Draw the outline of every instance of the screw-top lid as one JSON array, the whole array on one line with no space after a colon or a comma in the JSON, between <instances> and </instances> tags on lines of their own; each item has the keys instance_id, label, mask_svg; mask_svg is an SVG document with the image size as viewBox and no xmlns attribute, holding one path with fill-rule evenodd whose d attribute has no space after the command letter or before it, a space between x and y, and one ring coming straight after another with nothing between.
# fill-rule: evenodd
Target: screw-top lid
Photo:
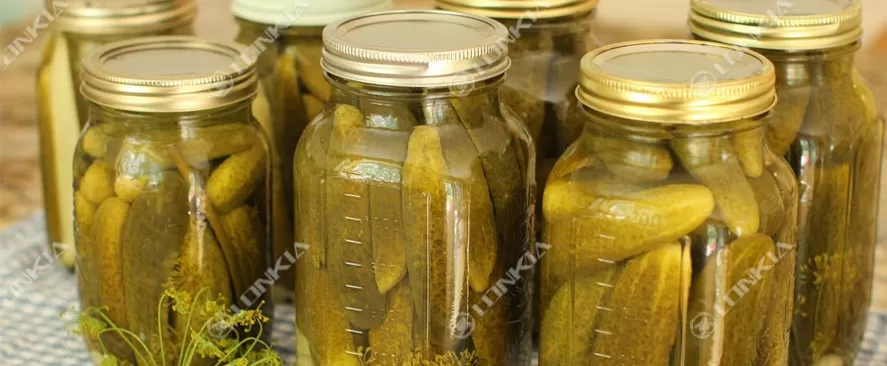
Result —
<instances>
[{"instance_id":1,"label":"screw-top lid","mask_svg":"<svg viewBox=\"0 0 887 366\"><path fill-rule=\"evenodd\" d=\"M578 99L586 106L602 113L628 119L677 124L700 124L737 120L765 114L776 105L774 65L760 54L745 50L737 50L728 45L699 41L667 40L654 40L613 44L588 53L582 58L580 84L576 91Z\"/></svg>"},{"instance_id":2,"label":"screw-top lid","mask_svg":"<svg viewBox=\"0 0 887 366\"><path fill-rule=\"evenodd\" d=\"M705 39L759 49L787 50L811 50L838 47L851 44L860 40L862 35L861 23L862 13L862 5L859 0L814 0L792 1L754 0L692 0L689 24L691 31L696 35Z\"/></svg>"},{"instance_id":3,"label":"screw-top lid","mask_svg":"<svg viewBox=\"0 0 887 366\"><path fill-rule=\"evenodd\" d=\"M149 37L111 43L96 49L85 58L83 64L81 91L85 98L97 104L111 108L129 111L161 113L172 112L190 112L223 107L253 98L257 91L257 80L254 63L246 63L240 55L245 52L245 48L235 44L208 41L189 36L167 36L163 37Z\"/></svg>"},{"instance_id":4,"label":"screw-top lid","mask_svg":"<svg viewBox=\"0 0 887 366\"><path fill-rule=\"evenodd\" d=\"M231 7L231 11L236 17L253 22L286 27L291 26L323 26L335 21L362 14L392 9L392 0L325 0L321 1L299 0L234 0Z\"/></svg>"},{"instance_id":5,"label":"screw-top lid","mask_svg":"<svg viewBox=\"0 0 887 366\"><path fill-rule=\"evenodd\" d=\"M598 5L598 0L435 0L436 6L443 9L502 19L522 19L555 18L580 14L592 11Z\"/></svg>"},{"instance_id":6,"label":"screw-top lid","mask_svg":"<svg viewBox=\"0 0 887 366\"><path fill-rule=\"evenodd\" d=\"M60 30L71 33L95 35L112 35L156 32L189 25L194 19L196 14L196 8L194 0L69 0L65 2L50 2L58 16L56 23Z\"/></svg>"},{"instance_id":7,"label":"screw-top lid","mask_svg":"<svg viewBox=\"0 0 887 366\"><path fill-rule=\"evenodd\" d=\"M323 33L324 45L322 67L328 73L350 80L371 84L408 87L445 87L474 83L504 74L510 65L505 42L508 35L507 29L501 24L489 18L443 11L427 11L413 10L377 13L350 18L327 26Z\"/></svg>"}]
</instances>

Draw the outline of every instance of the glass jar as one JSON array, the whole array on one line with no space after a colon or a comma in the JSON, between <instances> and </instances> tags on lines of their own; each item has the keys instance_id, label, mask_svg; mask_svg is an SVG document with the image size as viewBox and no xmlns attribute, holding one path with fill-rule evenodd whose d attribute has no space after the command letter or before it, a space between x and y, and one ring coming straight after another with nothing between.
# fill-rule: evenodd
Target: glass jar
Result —
<instances>
[{"instance_id":1,"label":"glass jar","mask_svg":"<svg viewBox=\"0 0 887 366\"><path fill-rule=\"evenodd\" d=\"M293 215L291 211L293 201L291 165L296 146L307 124L319 114L325 104L330 101L331 88L325 79L320 63L322 44L322 27L329 22L358 14L388 9L392 2L385 0L346 0L318 2L308 5L288 0L235 0L232 5L232 11L241 29L235 41L249 47L250 53L256 58L259 81L259 93L252 111L269 136L276 158L273 162L273 183L275 195L281 198L272 203L275 220L274 237L274 258L282 258L297 253L293 241ZM289 269L280 273L280 283L284 289L275 293L275 297L285 298L292 295L294 287L294 273Z\"/></svg>"},{"instance_id":2,"label":"glass jar","mask_svg":"<svg viewBox=\"0 0 887 366\"><path fill-rule=\"evenodd\" d=\"M812 365L828 361L851 366L862 341L872 296L884 123L875 98L854 67L853 56L860 46L861 36L860 21L862 5L859 1L832 2L823 0L809 1L799 4L709 0L694 2L690 25L697 37L753 48L766 56L776 65L779 102L769 126L768 140L775 153L786 157L800 181L801 191L799 249L794 320L792 336L792 365ZM736 33L733 12L745 13L746 33ZM766 30L768 37L754 36Z\"/></svg>"},{"instance_id":3,"label":"glass jar","mask_svg":"<svg viewBox=\"0 0 887 366\"><path fill-rule=\"evenodd\" d=\"M569 111L578 103L573 93L577 84L580 59L588 52L598 47L593 31L593 21L598 0L572 0L515 2L511 0L436 0L436 5L443 9L490 17L504 24L509 30L508 44L512 67L502 89L503 100L527 125L538 154L536 172L540 197L549 173L557 159L578 136L585 124L581 119L573 118ZM536 212L541 215L541 204Z\"/></svg>"},{"instance_id":4,"label":"glass jar","mask_svg":"<svg viewBox=\"0 0 887 366\"><path fill-rule=\"evenodd\" d=\"M297 332L308 341L311 355L298 357L297 365L381 365L426 364L530 365L530 298L536 253L532 230L534 181L531 169L536 158L526 129L520 121L500 110L499 90L509 63L500 45L507 35L506 27L490 19L440 11L401 11L355 17L326 27L323 64L333 88L332 102L307 128L295 154L296 242L308 244L306 259L296 262ZM429 60L429 52L439 56Z\"/></svg>"},{"instance_id":5,"label":"glass jar","mask_svg":"<svg viewBox=\"0 0 887 366\"><path fill-rule=\"evenodd\" d=\"M80 321L87 346L98 360L112 357L133 364L215 364L214 359L193 349L225 349L245 335L265 338L270 332L257 316L258 325L243 324L244 311L260 309L270 316L265 284L273 280L270 268L270 160L267 140L249 110L256 91L255 67L240 60L243 47L204 41L194 37L149 37L109 44L94 51L84 60L82 93L91 106L88 122L74 152L74 195L78 284L81 303L87 321ZM245 351L236 347L233 357Z\"/></svg>"},{"instance_id":6,"label":"glass jar","mask_svg":"<svg viewBox=\"0 0 887 366\"><path fill-rule=\"evenodd\" d=\"M705 42L664 40L622 43L603 47L584 56L578 98L585 105L581 112L586 124L579 138L556 163L545 190L543 238L548 248L541 262L541 301L540 366L592 364L621 365L782 365L788 361L787 341L791 318L796 242L797 184L789 166L766 147L764 125L775 102L773 65L760 55L744 51L732 67L718 70L715 64L729 47ZM695 76L703 73L718 77L701 84Z\"/></svg>"},{"instance_id":7,"label":"glass jar","mask_svg":"<svg viewBox=\"0 0 887 366\"><path fill-rule=\"evenodd\" d=\"M77 139L88 118L88 106L79 93L81 59L91 50L106 43L137 37L173 34L188 34L196 12L194 3L190 0L134 0L120 1L113 4L86 0L76 0L57 5L54 30L46 44L37 74L40 140L43 195L46 213L47 241L66 268L73 269L75 253L72 249L75 240L72 214L75 203L71 200L69 183L74 179L69 163L72 159Z\"/></svg>"}]
</instances>

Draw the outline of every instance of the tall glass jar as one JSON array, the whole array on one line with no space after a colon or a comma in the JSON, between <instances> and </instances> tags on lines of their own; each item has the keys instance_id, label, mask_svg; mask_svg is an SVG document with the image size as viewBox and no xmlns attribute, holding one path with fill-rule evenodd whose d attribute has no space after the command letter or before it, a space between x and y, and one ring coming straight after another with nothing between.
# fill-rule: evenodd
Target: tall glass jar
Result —
<instances>
[{"instance_id":1,"label":"tall glass jar","mask_svg":"<svg viewBox=\"0 0 887 366\"><path fill-rule=\"evenodd\" d=\"M801 191L799 250L792 342L792 365L811 365L820 363L852 365L863 338L873 284L884 122L874 97L854 67L854 54L860 48L862 4L856 0L840 2L817 0L794 3L707 0L694 2L690 25L696 37L752 48L767 56L776 66L779 101L769 127L768 140L775 153L786 157L800 181ZM739 12L743 14L741 28L732 14Z\"/></svg>"},{"instance_id":2,"label":"tall glass jar","mask_svg":"<svg viewBox=\"0 0 887 366\"><path fill-rule=\"evenodd\" d=\"M131 0L112 2L100 2L85 0L74 0L52 5L58 14L53 24L53 32L47 42L37 74L42 182L48 242L66 268L73 269L74 263L73 245L75 240L72 214L74 207L68 184L74 179L70 164L77 139L88 118L88 106L79 93L81 60L90 50L107 43L137 37L173 34L188 34L196 11L193 0Z\"/></svg>"},{"instance_id":3,"label":"tall glass jar","mask_svg":"<svg viewBox=\"0 0 887 366\"><path fill-rule=\"evenodd\" d=\"M80 321L87 345L97 360L111 358L137 365L172 363L195 365L215 364L213 347L228 349L244 335L266 337L271 331L264 324L242 324L243 310L260 309L270 316L265 284L272 280L270 265L270 155L266 138L249 111L257 86L254 66L239 59L245 49L235 45L205 42L197 38L168 36L111 43L94 51L84 61L82 94L89 103L89 119L74 152L74 193L77 270L81 306L89 321ZM230 351L235 359L246 347Z\"/></svg>"},{"instance_id":4,"label":"tall glass jar","mask_svg":"<svg viewBox=\"0 0 887 366\"><path fill-rule=\"evenodd\" d=\"M297 332L308 340L311 355L299 357L297 365L384 365L425 364L530 365L530 299L534 265L537 259L531 223L534 185L532 168L536 156L523 123L500 108L499 91L510 62L501 48L508 30L491 19L439 11L400 11L354 17L325 27L323 66L333 87L332 103L307 128L295 154L296 242L307 244L306 258L296 263Z\"/></svg>"},{"instance_id":5,"label":"tall glass jar","mask_svg":"<svg viewBox=\"0 0 887 366\"><path fill-rule=\"evenodd\" d=\"M614 44L594 51L582 58L580 87L575 90L584 107L580 112L586 123L581 135L555 165L544 193L544 241L549 248L541 260L541 302L540 365L784 365L788 359L788 339L791 317L796 242L797 184L789 166L766 147L764 125L775 102L773 65L761 55L744 51L732 67L720 69L715 65L730 47L697 41L662 40ZM700 83L699 74L718 76Z\"/></svg>"},{"instance_id":6,"label":"tall glass jar","mask_svg":"<svg viewBox=\"0 0 887 366\"><path fill-rule=\"evenodd\" d=\"M296 145L308 123L323 109L324 104L330 101L331 88L325 79L320 63L322 44L322 27L330 22L363 13L385 10L391 7L391 0L330 0L308 4L290 0L234 0L231 9L241 29L235 41L249 47L250 54L257 59L257 70L260 83L259 95L253 106L253 112L268 134L275 152L273 162L273 184L276 198L272 208L275 219L274 238L274 259L296 254L297 249L293 244L292 185L292 160ZM284 289L276 293L291 295L294 288L294 274L291 269L280 273L280 283Z\"/></svg>"}]
</instances>

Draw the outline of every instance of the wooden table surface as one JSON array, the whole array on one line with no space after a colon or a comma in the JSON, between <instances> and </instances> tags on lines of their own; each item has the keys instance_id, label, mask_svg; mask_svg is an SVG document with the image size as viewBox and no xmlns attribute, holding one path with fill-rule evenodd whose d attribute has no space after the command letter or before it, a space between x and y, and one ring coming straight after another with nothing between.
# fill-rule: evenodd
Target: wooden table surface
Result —
<instances>
[{"instance_id":1,"label":"wooden table surface","mask_svg":"<svg viewBox=\"0 0 887 366\"><path fill-rule=\"evenodd\" d=\"M23 53L5 70L0 69L0 230L17 221L35 214L42 209L37 126L35 82L35 72L47 35L45 31L39 34L38 42L26 45ZM235 36L236 26L228 11L227 0L199 0L200 12L196 26L197 33L210 39L230 40ZM882 103L883 110L887 111L887 69L882 66L887 58L887 33L885 33L873 47L862 51L857 58L859 69L874 88ZM877 263L874 306L887 311L887 229L887 189L882 189L879 240L876 259ZM635 30L622 28L617 24L608 24L599 20L597 34L601 44L625 40L645 38L684 38L687 32L679 29L645 30L641 35ZM0 46L9 44L29 26L32 18L20 24L11 24L0 30ZM396 6L404 8L429 6L428 0L396 0ZM887 184L887 180L882 179L883 184Z\"/></svg>"}]
</instances>

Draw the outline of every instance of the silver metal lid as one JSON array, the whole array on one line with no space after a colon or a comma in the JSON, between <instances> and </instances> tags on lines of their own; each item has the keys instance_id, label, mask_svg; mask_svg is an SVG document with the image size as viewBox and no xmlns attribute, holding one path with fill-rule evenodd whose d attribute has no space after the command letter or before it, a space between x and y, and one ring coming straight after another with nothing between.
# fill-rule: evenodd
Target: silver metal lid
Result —
<instances>
[{"instance_id":1,"label":"silver metal lid","mask_svg":"<svg viewBox=\"0 0 887 366\"><path fill-rule=\"evenodd\" d=\"M377 13L354 17L328 25L323 32L324 47L321 65L326 72L345 79L371 84L406 87L447 87L474 83L504 74L510 66L506 43L508 32L505 26L489 18L444 11L407 10Z\"/></svg>"},{"instance_id":2,"label":"silver metal lid","mask_svg":"<svg viewBox=\"0 0 887 366\"><path fill-rule=\"evenodd\" d=\"M254 63L246 63L241 56L245 51L244 47L235 44L207 41L196 37L180 36L138 38L131 40L111 43L94 50L84 59L81 91L85 98L97 104L111 108L138 112L161 113L188 112L220 108L253 98L257 91L257 80Z\"/></svg>"}]
</instances>

